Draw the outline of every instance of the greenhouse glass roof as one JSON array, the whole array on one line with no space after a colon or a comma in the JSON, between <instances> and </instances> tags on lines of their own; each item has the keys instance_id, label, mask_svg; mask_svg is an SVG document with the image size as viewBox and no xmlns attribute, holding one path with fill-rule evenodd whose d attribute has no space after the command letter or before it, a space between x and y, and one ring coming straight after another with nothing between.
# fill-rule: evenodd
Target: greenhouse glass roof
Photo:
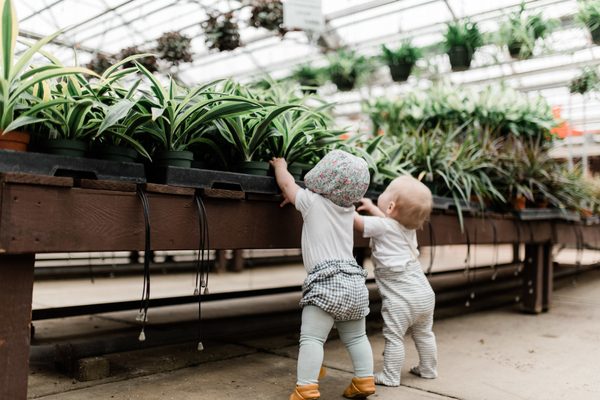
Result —
<instances>
[{"instance_id":1,"label":"greenhouse glass roof","mask_svg":"<svg viewBox=\"0 0 600 400\"><path fill-rule=\"evenodd\" d=\"M175 74L183 83L190 84L226 77L247 81L269 74L274 78L286 77L298 63L311 62L315 65L325 65L327 58L321 48L303 32L289 32L283 37L269 31L249 26L249 1L177 0L16 0L16 5L22 37L33 40L63 28L63 34L46 48L66 64L85 64L98 53L112 55L129 46L136 46L142 51L150 51L163 32L178 31L192 37L193 62L162 70L163 74ZM574 21L579 6L576 0L525 0L527 13L541 12L545 18L555 18L559 24L529 60L512 60L504 47L489 44L476 52L471 70L452 73L446 55L433 51L417 63L418 71L406 84L393 84L383 67L363 87L347 93L336 92L334 85L322 87L321 95L339 104L336 110L339 118L356 121L359 117L362 101L377 96L393 96L415 88L428 86L431 81L445 80L452 83L479 86L499 82L534 95L541 94L578 130L600 130L600 102L597 96L569 95L568 84L586 66L597 66L600 62L600 46L591 46L588 32ZM441 41L447 22L466 17L478 22L482 31L491 34L498 31L501 23L509 13L518 10L521 2L512 0L370 0L322 0L323 12L326 18L325 38L331 47L346 45L360 53L371 56L379 53L381 44L396 45L405 39L411 39L414 45L430 48ZM238 18L243 46L227 53L207 49L201 24L211 12L225 13L232 10Z\"/></svg>"}]
</instances>

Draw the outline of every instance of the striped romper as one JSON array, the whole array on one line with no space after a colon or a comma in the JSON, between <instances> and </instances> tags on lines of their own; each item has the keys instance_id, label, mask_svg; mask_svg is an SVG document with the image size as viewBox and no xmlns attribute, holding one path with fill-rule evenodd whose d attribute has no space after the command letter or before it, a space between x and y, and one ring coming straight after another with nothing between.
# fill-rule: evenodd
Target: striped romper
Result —
<instances>
[{"instance_id":1,"label":"striped romper","mask_svg":"<svg viewBox=\"0 0 600 400\"><path fill-rule=\"evenodd\" d=\"M375 277L382 300L382 315L384 322L383 332L385 340L383 372L375 374L375 383L389 386L399 386L402 367L405 359L404 336L410 330L418 352L420 361L418 366L410 370L424 378L437 378L437 348L434 334L432 330L435 296L418 260L416 231L407 229L392 218L372 217L364 217L364 237L371 238L372 256L375 266Z\"/></svg>"}]
</instances>

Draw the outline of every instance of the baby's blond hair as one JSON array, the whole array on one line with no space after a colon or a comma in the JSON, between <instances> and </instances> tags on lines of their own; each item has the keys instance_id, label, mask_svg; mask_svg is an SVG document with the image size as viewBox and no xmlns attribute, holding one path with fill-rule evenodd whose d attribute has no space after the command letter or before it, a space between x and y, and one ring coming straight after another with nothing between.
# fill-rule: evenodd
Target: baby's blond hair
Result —
<instances>
[{"instance_id":1,"label":"baby's blond hair","mask_svg":"<svg viewBox=\"0 0 600 400\"><path fill-rule=\"evenodd\" d=\"M432 194L428 187L418 180L408 175L397 177L392 181L388 187L391 192L395 205L393 214L391 216L408 229L420 229L428 219L431 213L433 204Z\"/></svg>"}]
</instances>

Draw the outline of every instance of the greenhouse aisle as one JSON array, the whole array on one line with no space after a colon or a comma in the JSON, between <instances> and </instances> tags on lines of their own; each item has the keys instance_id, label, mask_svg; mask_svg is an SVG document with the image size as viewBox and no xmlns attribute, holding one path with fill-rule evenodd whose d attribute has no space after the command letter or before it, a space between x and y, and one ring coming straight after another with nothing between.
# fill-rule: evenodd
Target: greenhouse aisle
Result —
<instances>
[{"instance_id":1,"label":"greenhouse aisle","mask_svg":"<svg viewBox=\"0 0 600 400\"><path fill-rule=\"evenodd\" d=\"M378 392L372 399L558 399L600 399L600 386L596 369L590 368L600 357L598 321L600 317L600 271L596 270L581 275L576 282L556 291L552 310L548 313L535 316L520 314L511 307L445 318L437 321L434 328L439 346L439 379L424 381L409 374L407 369L416 362L416 354L411 339L407 340L407 359L400 388L378 388ZM262 399L267 400L286 399L294 380L298 336L290 334L208 343L203 353L194 352L194 344L174 345L148 350L106 355L111 364L111 376L103 381L77 382L39 368L32 368L29 384L29 397L49 400L112 399L118 400L189 399ZM322 400L341 398L340 393L351 377L349 359L339 340L333 338L327 343L325 364L329 372L321 384ZM375 321L370 323L370 335L377 367L382 363L383 338L379 332L380 324Z\"/></svg>"}]
</instances>

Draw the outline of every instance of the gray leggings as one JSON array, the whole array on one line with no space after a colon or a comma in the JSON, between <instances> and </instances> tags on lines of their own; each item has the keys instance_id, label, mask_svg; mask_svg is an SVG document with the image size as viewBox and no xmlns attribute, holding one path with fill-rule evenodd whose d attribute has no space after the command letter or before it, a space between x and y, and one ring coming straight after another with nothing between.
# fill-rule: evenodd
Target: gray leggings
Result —
<instances>
[{"instance_id":1,"label":"gray leggings","mask_svg":"<svg viewBox=\"0 0 600 400\"><path fill-rule=\"evenodd\" d=\"M297 371L297 385L305 385L318 383L319 370L323 362L323 346L334 323L334 319L330 314L315 306L304 306L302 314L302 321ZM335 321L339 336L349 352L354 368L354 376L363 377L373 376L373 358L370 344L366 335L365 318L359 320L347 321Z\"/></svg>"}]
</instances>

